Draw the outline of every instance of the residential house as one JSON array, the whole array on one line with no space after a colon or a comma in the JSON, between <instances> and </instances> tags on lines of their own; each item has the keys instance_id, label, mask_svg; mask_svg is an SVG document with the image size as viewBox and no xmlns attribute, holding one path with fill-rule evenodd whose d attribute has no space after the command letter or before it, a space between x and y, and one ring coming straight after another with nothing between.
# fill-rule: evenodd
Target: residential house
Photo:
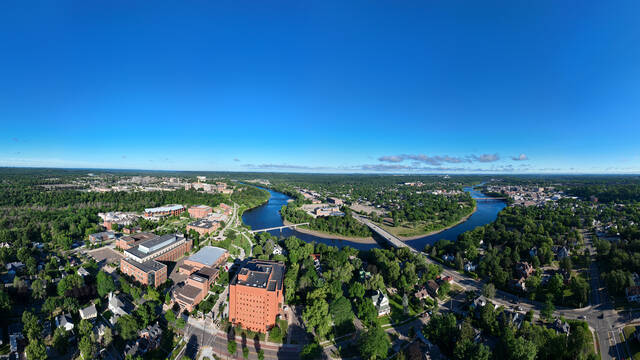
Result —
<instances>
[{"instance_id":1,"label":"residential house","mask_svg":"<svg viewBox=\"0 0 640 360\"><path fill-rule=\"evenodd\" d=\"M570 254L569 250L565 247L562 247L558 250L557 255L558 259L561 259L566 258L570 256Z\"/></svg>"},{"instance_id":2,"label":"residential house","mask_svg":"<svg viewBox=\"0 0 640 360\"><path fill-rule=\"evenodd\" d=\"M69 314L65 314L63 313L55 318L55 322L57 327L62 327L65 331L69 331L73 329L74 327L73 321L71 315Z\"/></svg>"},{"instance_id":3,"label":"residential house","mask_svg":"<svg viewBox=\"0 0 640 360\"><path fill-rule=\"evenodd\" d=\"M524 277L525 279L533 273L534 269L532 265L527 262L520 262L516 264L516 271L520 277Z\"/></svg>"},{"instance_id":4,"label":"residential house","mask_svg":"<svg viewBox=\"0 0 640 360\"><path fill-rule=\"evenodd\" d=\"M81 267L77 270L77 274L84 278L85 277L89 275L90 275L88 271L85 268Z\"/></svg>"},{"instance_id":5,"label":"residential house","mask_svg":"<svg viewBox=\"0 0 640 360\"><path fill-rule=\"evenodd\" d=\"M563 333L561 334L569 335L570 333L570 326L567 321L562 321L562 320L558 318L554 321L553 328L559 333Z\"/></svg>"},{"instance_id":6,"label":"residential house","mask_svg":"<svg viewBox=\"0 0 640 360\"><path fill-rule=\"evenodd\" d=\"M473 263L468 262L464 264L464 271L469 272L473 272L475 271L477 266L472 264Z\"/></svg>"},{"instance_id":7,"label":"residential house","mask_svg":"<svg viewBox=\"0 0 640 360\"><path fill-rule=\"evenodd\" d=\"M421 300L432 299L432 298L429 294L429 293L425 287L422 287L422 288L414 293L415 298L419 300Z\"/></svg>"},{"instance_id":8,"label":"residential house","mask_svg":"<svg viewBox=\"0 0 640 360\"><path fill-rule=\"evenodd\" d=\"M121 295L116 295L111 291L108 296L108 308L112 313L114 315L111 319L112 324L114 324L119 316L130 314L134 310L134 306L126 299Z\"/></svg>"},{"instance_id":9,"label":"residential house","mask_svg":"<svg viewBox=\"0 0 640 360\"><path fill-rule=\"evenodd\" d=\"M427 290L430 295L434 298L436 298L438 294L439 286L437 282L433 280L429 280L427 283Z\"/></svg>"},{"instance_id":10,"label":"residential house","mask_svg":"<svg viewBox=\"0 0 640 360\"><path fill-rule=\"evenodd\" d=\"M371 298L373 303L376 308L378 312L378 317L383 316L389 314L390 314L390 306L388 297L380 290L378 290Z\"/></svg>"},{"instance_id":11,"label":"residential house","mask_svg":"<svg viewBox=\"0 0 640 360\"><path fill-rule=\"evenodd\" d=\"M640 286L630 286L632 287L627 287L625 290L625 294L628 302L640 302Z\"/></svg>"},{"instance_id":12,"label":"residential house","mask_svg":"<svg viewBox=\"0 0 640 360\"><path fill-rule=\"evenodd\" d=\"M89 320L93 319L97 317L97 312L96 308L94 304L92 304L84 309L80 309L79 312L81 319L85 319Z\"/></svg>"}]
</instances>

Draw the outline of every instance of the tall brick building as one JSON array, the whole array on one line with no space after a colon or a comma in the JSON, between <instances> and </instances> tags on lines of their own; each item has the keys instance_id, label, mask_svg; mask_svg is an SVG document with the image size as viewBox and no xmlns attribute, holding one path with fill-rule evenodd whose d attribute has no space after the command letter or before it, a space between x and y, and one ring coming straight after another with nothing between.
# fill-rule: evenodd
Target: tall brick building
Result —
<instances>
[{"instance_id":1,"label":"tall brick building","mask_svg":"<svg viewBox=\"0 0 640 360\"><path fill-rule=\"evenodd\" d=\"M196 205L198 206L193 206L188 209L188 211L191 217L196 218L204 218L208 216L212 211L212 209L210 206L202 205Z\"/></svg>"},{"instance_id":2,"label":"tall brick building","mask_svg":"<svg viewBox=\"0 0 640 360\"><path fill-rule=\"evenodd\" d=\"M156 287L165 282L167 278L167 266L159 261L175 261L182 257L187 252L191 250L192 245L192 241L178 234L167 234L169 235L156 236L148 240L143 241L136 245L124 251L125 258L121 259L120 270L142 284Z\"/></svg>"},{"instance_id":3,"label":"tall brick building","mask_svg":"<svg viewBox=\"0 0 640 360\"><path fill-rule=\"evenodd\" d=\"M246 329L259 332L265 333L276 324L276 317L280 313L284 303L283 286L285 267L282 262L258 260L249 260L243 264L241 268L229 283L229 320L235 325L239 325Z\"/></svg>"}]
</instances>

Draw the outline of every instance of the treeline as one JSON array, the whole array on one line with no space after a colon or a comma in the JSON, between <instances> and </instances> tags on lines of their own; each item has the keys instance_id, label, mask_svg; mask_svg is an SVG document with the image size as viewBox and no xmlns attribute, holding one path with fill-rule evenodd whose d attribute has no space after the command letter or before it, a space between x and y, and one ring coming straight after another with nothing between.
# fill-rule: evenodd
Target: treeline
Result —
<instances>
[{"instance_id":1,"label":"treeline","mask_svg":"<svg viewBox=\"0 0 640 360\"><path fill-rule=\"evenodd\" d=\"M257 188L253 186L238 184L236 184L236 189L231 196L232 201L245 206L248 208L252 208L260 205L268 201L270 196L269 192L263 189Z\"/></svg>"},{"instance_id":2,"label":"treeline","mask_svg":"<svg viewBox=\"0 0 640 360\"><path fill-rule=\"evenodd\" d=\"M422 221L435 223L440 222L446 226L454 223L458 221L463 217L468 215L474 210L475 202L468 193L450 196L436 195L428 193L417 193L412 190L406 190L399 193L401 201L398 201L398 208L391 211L395 224L399 221L406 221L411 222Z\"/></svg>"},{"instance_id":3,"label":"treeline","mask_svg":"<svg viewBox=\"0 0 640 360\"><path fill-rule=\"evenodd\" d=\"M600 202L608 203L609 202L640 202L640 184L611 184L607 185L603 184L598 184L596 185L588 185L570 188L568 191L569 194L588 200L593 196Z\"/></svg>"},{"instance_id":4,"label":"treeline","mask_svg":"<svg viewBox=\"0 0 640 360\"><path fill-rule=\"evenodd\" d=\"M179 189L175 191L127 192L91 192L72 190L47 190L38 186L7 185L0 187L0 206L13 207L38 207L55 208L74 207L78 208L90 207L102 210L117 211L141 211L145 208L160 206L175 203L186 205L204 204L214 206L228 199L227 195L219 194L210 194L200 191Z\"/></svg>"},{"instance_id":5,"label":"treeline","mask_svg":"<svg viewBox=\"0 0 640 360\"><path fill-rule=\"evenodd\" d=\"M360 223L352 217L350 209L344 208L345 215L341 216L313 217L304 211L298 208L293 203L288 205L283 206L281 210L281 215L284 220L293 223L300 223L309 222L308 228L313 230L353 237L367 237L371 235L370 229L366 226Z\"/></svg>"}]
</instances>

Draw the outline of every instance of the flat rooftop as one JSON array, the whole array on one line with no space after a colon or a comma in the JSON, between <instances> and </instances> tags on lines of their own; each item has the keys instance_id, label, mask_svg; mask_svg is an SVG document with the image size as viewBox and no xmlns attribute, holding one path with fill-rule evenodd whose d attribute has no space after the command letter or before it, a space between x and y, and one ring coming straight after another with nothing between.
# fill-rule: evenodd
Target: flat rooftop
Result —
<instances>
[{"instance_id":1,"label":"flat rooftop","mask_svg":"<svg viewBox=\"0 0 640 360\"><path fill-rule=\"evenodd\" d=\"M211 267L218 262L223 255L228 252L227 250L222 248L211 246L204 246L196 253L188 258L188 260L205 265Z\"/></svg>"},{"instance_id":2,"label":"flat rooftop","mask_svg":"<svg viewBox=\"0 0 640 360\"><path fill-rule=\"evenodd\" d=\"M209 229L213 227L217 224L217 221L208 220L204 219L199 219L201 220L198 220L188 224L188 225L193 227Z\"/></svg>"},{"instance_id":3,"label":"flat rooftop","mask_svg":"<svg viewBox=\"0 0 640 360\"><path fill-rule=\"evenodd\" d=\"M201 290L198 288L194 286L190 285L185 285L179 289L177 293L177 297L186 302L191 304L196 297L200 294Z\"/></svg>"},{"instance_id":4,"label":"flat rooftop","mask_svg":"<svg viewBox=\"0 0 640 360\"><path fill-rule=\"evenodd\" d=\"M196 206L192 206L191 208L200 209L211 209L211 207L207 205L194 205Z\"/></svg>"},{"instance_id":5,"label":"flat rooftop","mask_svg":"<svg viewBox=\"0 0 640 360\"><path fill-rule=\"evenodd\" d=\"M138 262L134 260L126 258L122 260L133 266L141 270L146 273L148 273L154 271L158 271L167 266L163 264L154 260L147 261L143 263Z\"/></svg>"},{"instance_id":6,"label":"flat rooftop","mask_svg":"<svg viewBox=\"0 0 640 360\"><path fill-rule=\"evenodd\" d=\"M154 212L167 212L179 210L185 208L181 205L180 205L174 204L176 205L169 205L153 208L145 208L145 212L153 213Z\"/></svg>"},{"instance_id":7,"label":"flat rooftop","mask_svg":"<svg viewBox=\"0 0 640 360\"><path fill-rule=\"evenodd\" d=\"M143 258L153 254L162 250L185 238L176 234L165 234L167 235L157 236L149 240L142 241L137 245L129 249L124 251L139 258Z\"/></svg>"},{"instance_id":8,"label":"flat rooftop","mask_svg":"<svg viewBox=\"0 0 640 360\"><path fill-rule=\"evenodd\" d=\"M241 285L251 287L264 288L268 291L282 290L285 267L283 263L274 261L258 260L250 260L245 263L231 281L231 285ZM247 278L245 280L240 280L239 277Z\"/></svg>"}]
</instances>

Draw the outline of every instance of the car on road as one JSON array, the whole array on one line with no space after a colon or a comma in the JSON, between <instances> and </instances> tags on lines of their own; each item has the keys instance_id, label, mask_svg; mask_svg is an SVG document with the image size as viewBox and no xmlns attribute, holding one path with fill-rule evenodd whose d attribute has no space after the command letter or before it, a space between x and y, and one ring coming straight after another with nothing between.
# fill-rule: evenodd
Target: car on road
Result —
<instances>
[{"instance_id":1,"label":"car on road","mask_svg":"<svg viewBox=\"0 0 640 360\"><path fill-rule=\"evenodd\" d=\"M521 306L517 306L516 309L518 311L523 311L524 310Z\"/></svg>"},{"instance_id":2,"label":"car on road","mask_svg":"<svg viewBox=\"0 0 640 360\"><path fill-rule=\"evenodd\" d=\"M604 316L603 313L600 313L598 316L599 319L603 319Z\"/></svg>"},{"instance_id":3,"label":"car on road","mask_svg":"<svg viewBox=\"0 0 640 360\"><path fill-rule=\"evenodd\" d=\"M586 320L586 316L584 315L582 315L578 317L578 319L585 320Z\"/></svg>"}]
</instances>

